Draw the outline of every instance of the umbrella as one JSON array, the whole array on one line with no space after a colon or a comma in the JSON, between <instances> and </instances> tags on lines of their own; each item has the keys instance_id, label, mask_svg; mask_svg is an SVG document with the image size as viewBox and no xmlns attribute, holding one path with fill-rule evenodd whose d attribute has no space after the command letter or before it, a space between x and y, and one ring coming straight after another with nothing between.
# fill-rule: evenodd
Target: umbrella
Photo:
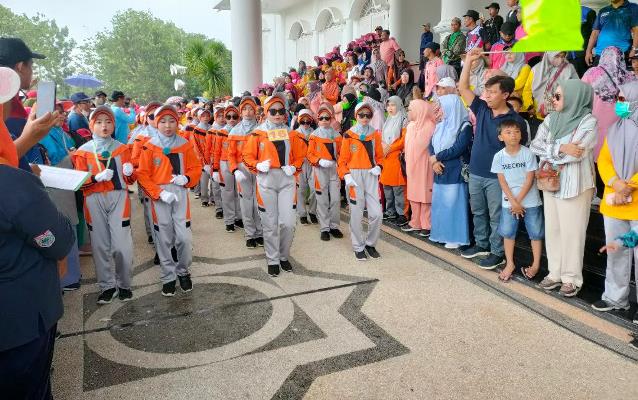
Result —
<instances>
[{"instance_id":1,"label":"umbrella","mask_svg":"<svg viewBox=\"0 0 638 400\"><path fill-rule=\"evenodd\" d=\"M64 81L67 84L72 86L81 87L96 88L102 86L103 82L90 75L80 74L65 78Z\"/></svg>"}]
</instances>

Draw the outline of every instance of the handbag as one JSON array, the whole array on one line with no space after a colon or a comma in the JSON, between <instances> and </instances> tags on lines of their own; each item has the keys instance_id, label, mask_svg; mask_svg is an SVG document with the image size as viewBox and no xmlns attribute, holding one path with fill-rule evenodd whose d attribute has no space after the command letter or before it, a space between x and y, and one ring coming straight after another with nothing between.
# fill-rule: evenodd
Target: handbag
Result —
<instances>
[{"instance_id":1,"label":"handbag","mask_svg":"<svg viewBox=\"0 0 638 400\"><path fill-rule=\"evenodd\" d=\"M544 93L543 103L540 106L539 111L543 118L547 116L551 112L555 111L553 105L553 92L551 89L554 84L555 83L565 67L568 65L565 62L556 73L550 83L548 84Z\"/></svg>"},{"instance_id":2,"label":"handbag","mask_svg":"<svg viewBox=\"0 0 638 400\"><path fill-rule=\"evenodd\" d=\"M537 185L538 189L544 191L552 192L556 192L560 190L560 174L563 168L562 165L557 168L555 168L548 162L544 160L540 163L539 168L535 173Z\"/></svg>"}]
</instances>

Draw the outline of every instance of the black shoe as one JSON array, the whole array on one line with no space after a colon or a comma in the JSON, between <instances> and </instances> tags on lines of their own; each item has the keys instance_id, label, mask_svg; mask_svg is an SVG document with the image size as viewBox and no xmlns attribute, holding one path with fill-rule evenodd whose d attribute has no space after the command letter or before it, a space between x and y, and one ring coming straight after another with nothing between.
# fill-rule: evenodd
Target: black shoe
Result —
<instances>
[{"instance_id":1,"label":"black shoe","mask_svg":"<svg viewBox=\"0 0 638 400\"><path fill-rule=\"evenodd\" d=\"M396 214L392 214L384 213L383 216L383 220L393 220L397 218L398 216Z\"/></svg>"},{"instance_id":2,"label":"black shoe","mask_svg":"<svg viewBox=\"0 0 638 400\"><path fill-rule=\"evenodd\" d=\"M418 234L419 237L423 237L426 238L430 236L430 230L426 229L422 229Z\"/></svg>"},{"instance_id":3,"label":"black shoe","mask_svg":"<svg viewBox=\"0 0 638 400\"><path fill-rule=\"evenodd\" d=\"M400 227L407 225L409 221L406 216L402 215L400 215L393 221L392 222L396 225Z\"/></svg>"},{"instance_id":4,"label":"black shoe","mask_svg":"<svg viewBox=\"0 0 638 400\"><path fill-rule=\"evenodd\" d=\"M461 251L461 255L462 257L470 259L479 256L485 255L489 255L490 253L487 249L476 246L473 246L469 248Z\"/></svg>"},{"instance_id":5,"label":"black shoe","mask_svg":"<svg viewBox=\"0 0 638 400\"><path fill-rule=\"evenodd\" d=\"M255 249L257 246L256 240L254 239L248 239L246 242L246 247L251 249Z\"/></svg>"},{"instance_id":6,"label":"black shoe","mask_svg":"<svg viewBox=\"0 0 638 400\"><path fill-rule=\"evenodd\" d=\"M112 301L117 295L117 290L116 288L112 288L104 291L100 294L97 300L97 304L110 304Z\"/></svg>"},{"instance_id":7,"label":"black shoe","mask_svg":"<svg viewBox=\"0 0 638 400\"><path fill-rule=\"evenodd\" d=\"M279 264L275 264L277 265L268 265L268 273L271 277L275 277L279 275L279 271L280 267Z\"/></svg>"},{"instance_id":8,"label":"black shoe","mask_svg":"<svg viewBox=\"0 0 638 400\"><path fill-rule=\"evenodd\" d=\"M129 301L132 299L133 295L132 291L129 289L118 288L118 296L119 300L124 302Z\"/></svg>"},{"instance_id":9,"label":"black shoe","mask_svg":"<svg viewBox=\"0 0 638 400\"><path fill-rule=\"evenodd\" d=\"M235 227L243 229L244 227L243 221L240 218L239 220L235 220L234 224L235 226Z\"/></svg>"},{"instance_id":10,"label":"black shoe","mask_svg":"<svg viewBox=\"0 0 638 400\"><path fill-rule=\"evenodd\" d=\"M176 281L173 281L163 284L161 294L166 297L171 297L175 295L176 287Z\"/></svg>"},{"instance_id":11,"label":"black shoe","mask_svg":"<svg viewBox=\"0 0 638 400\"><path fill-rule=\"evenodd\" d=\"M147 240L149 244L153 244L154 243L152 235L149 235Z\"/></svg>"},{"instance_id":12,"label":"black shoe","mask_svg":"<svg viewBox=\"0 0 638 400\"><path fill-rule=\"evenodd\" d=\"M364 250L359 252L355 252L355 256L358 262L359 261L367 261L368 257Z\"/></svg>"},{"instance_id":13,"label":"black shoe","mask_svg":"<svg viewBox=\"0 0 638 400\"><path fill-rule=\"evenodd\" d=\"M633 322L634 324L638 324L638 309L634 314L633 318Z\"/></svg>"},{"instance_id":14,"label":"black shoe","mask_svg":"<svg viewBox=\"0 0 638 400\"><path fill-rule=\"evenodd\" d=\"M339 239L344 237L343 233L338 229L330 229L330 234L335 238Z\"/></svg>"},{"instance_id":15,"label":"black shoe","mask_svg":"<svg viewBox=\"0 0 638 400\"><path fill-rule=\"evenodd\" d=\"M223 219L223 211L216 211L215 218L218 219Z\"/></svg>"},{"instance_id":16,"label":"black shoe","mask_svg":"<svg viewBox=\"0 0 638 400\"><path fill-rule=\"evenodd\" d=\"M310 222L313 224L318 224L318 220L316 215L314 214L309 213L308 215L310 219Z\"/></svg>"},{"instance_id":17,"label":"black shoe","mask_svg":"<svg viewBox=\"0 0 638 400\"><path fill-rule=\"evenodd\" d=\"M153 261L154 265L159 265L160 263L160 261L158 253L155 253L154 259Z\"/></svg>"},{"instance_id":18,"label":"black shoe","mask_svg":"<svg viewBox=\"0 0 638 400\"><path fill-rule=\"evenodd\" d=\"M629 345L638 350L638 337L637 337L633 339L629 344Z\"/></svg>"},{"instance_id":19,"label":"black shoe","mask_svg":"<svg viewBox=\"0 0 638 400\"><path fill-rule=\"evenodd\" d=\"M505 260L502 256L498 256L494 254L490 254L489 256L479 262L479 267L486 270L492 270L499 266L503 264Z\"/></svg>"},{"instance_id":20,"label":"black shoe","mask_svg":"<svg viewBox=\"0 0 638 400\"><path fill-rule=\"evenodd\" d=\"M207 202L202 202L201 205L203 207L209 207L209 203Z\"/></svg>"},{"instance_id":21,"label":"black shoe","mask_svg":"<svg viewBox=\"0 0 638 400\"><path fill-rule=\"evenodd\" d=\"M323 241L329 241L330 239L330 233L326 231L322 231L320 234L320 239Z\"/></svg>"},{"instance_id":22,"label":"black shoe","mask_svg":"<svg viewBox=\"0 0 638 400\"><path fill-rule=\"evenodd\" d=\"M309 225L309 223L307 217L300 217L300 224L305 225Z\"/></svg>"},{"instance_id":23,"label":"black shoe","mask_svg":"<svg viewBox=\"0 0 638 400\"><path fill-rule=\"evenodd\" d=\"M235 225L233 224L229 224L231 225L226 225L226 232L233 233L231 232L235 232Z\"/></svg>"},{"instance_id":24,"label":"black shoe","mask_svg":"<svg viewBox=\"0 0 638 400\"><path fill-rule=\"evenodd\" d=\"M281 260L280 262L280 266L283 271L288 272L292 272L293 268L291 264L288 260Z\"/></svg>"},{"instance_id":25,"label":"black shoe","mask_svg":"<svg viewBox=\"0 0 638 400\"><path fill-rule=\"evenodd\" d=\"M376 259L381 257L377 250L376 251L375 247L369 246L365 246L365 249L366 251L370 256L371 257Z\"/></svg>"},{"instance_id":26,"label":"black shoe","mask_svg":"<svg viewBox=\"0 0 638 400\"><path fill-rule=\"evenodd\" d=\"M201 195L199 193L195 193L194 197L196 198L194 199L199 199Z\"/></svg>"},{"instance_id":27,"label":"black shoe","mask_svg":"<svg viewBox=\"0 0 638 400\"><path fill-rule=\"evenodd\" d=\"M257 237L259 238L255 238L255 243L256 241L257 246L262 247L264 247L264 241L263 237Z\"/></svg>"},{"instance_id":28,"label":"black shoe","mask_svg":"<svg viewBox=\"0 0 638 400\"><path fill-rule=\"evenodd\" d=\"M189 274L182 276L178 276L179 284L183 292L189 292L193 289L193 285L190 274Z\"/></svg>"},{"instance_id":29,"label":"black shoe","mask_svg":"<svg viewBox=\"0 0 638 400\"><path fill-rule=\"evenodd\" d=\"M616 309L622 309L619 307L617 307L610 303L606 302L606 301L601 299L595 302L591 305L593 309L598 311L605 312L610 311ZM625 308L629 310L629 307Z\"/></svg>"},{"instance_id":30,"label":"black shoe","mask_svg":"<svg viewBox=\"0 0 638 400\"><path fill-rule=\"evenodd\" d=\"M174 262L178 262L178 260L177 251L175 247L172 247L171 250L171 255Z\"/></svg>"},{"instance_id":31,"label":"black shoe","mask_svg":"<svg viewBox=\"0 0 638 400\"><path fill-rule=\"evenodd\" d=\"M80 282L76 282L76 283L71 284L64 287L63 290L64 292L68 292L73 291L80 289L81 285Z\"/></svg>"}]
</instances>

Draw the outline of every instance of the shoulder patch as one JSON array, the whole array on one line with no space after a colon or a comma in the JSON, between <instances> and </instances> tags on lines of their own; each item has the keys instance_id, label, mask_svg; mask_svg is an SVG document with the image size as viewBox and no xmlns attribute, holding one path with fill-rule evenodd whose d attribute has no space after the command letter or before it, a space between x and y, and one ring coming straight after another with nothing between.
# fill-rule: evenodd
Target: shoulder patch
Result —
<instances>
[{"instance_id":1,"label":"shoulder patch","mask_svg":"<svg viewBox=\"0 0 638 400\"><path fill-rule=\"evenodd\" d=\"M42 248L47 248L51 247L54 243L55 241L55 237L51 231L50 230L46 230L46 231L39 235L34 238L36 245Z\"/></svg>"}]
</instances>

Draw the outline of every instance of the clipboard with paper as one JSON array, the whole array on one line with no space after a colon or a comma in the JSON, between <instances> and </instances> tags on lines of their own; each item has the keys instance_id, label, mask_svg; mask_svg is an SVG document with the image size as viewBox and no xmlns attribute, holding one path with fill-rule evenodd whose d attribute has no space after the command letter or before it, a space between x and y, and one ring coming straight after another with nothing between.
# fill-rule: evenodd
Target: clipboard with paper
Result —
<instances>
[{"instance_id":1,"label":"clipboard with paper","mask_svg":"<svg viewBox=\"0 0 638 400\"><path fill-rule=\"evenodd\" d=\"M79 190L84 183L88 180L91 175L90 172L74 170L74 169L59 168L45 165L37 165L40 169L40 178L44 186L46 187L64 190L75 191Z\"/></svg>"}]
</instances>

